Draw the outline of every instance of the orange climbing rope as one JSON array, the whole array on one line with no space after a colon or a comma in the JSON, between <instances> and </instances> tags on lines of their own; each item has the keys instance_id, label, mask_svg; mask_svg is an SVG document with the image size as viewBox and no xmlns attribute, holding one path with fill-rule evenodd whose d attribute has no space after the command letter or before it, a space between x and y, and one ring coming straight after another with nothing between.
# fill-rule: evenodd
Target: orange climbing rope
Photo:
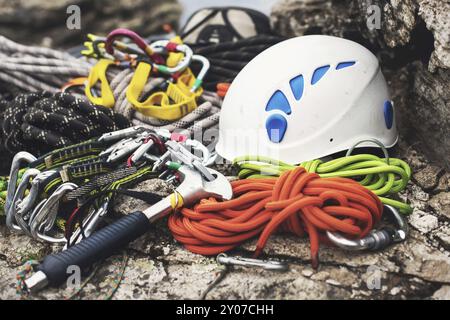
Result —
<instances>
[{"instance_id":1,"label":"orange climbing rope","mask_svg":"<svg viewBox=\"0 0 450 320\"><path fill-rule=\"evenodd\" d=\"M312 264L314 268L318 267L318 252L320 242L328 242L324 231L336 231L352 239L364 237L381 218L383 205L374 193L352 180L344 178L320 178L318 174L306 172L304 168L299 167L283 174L279 178L247 179L232 182L234 199L228 201L220 202L212 198L202 200L192 208L185 208L169 217L168 225L175 239L183 244L190 251L205 255L213 255L230 250L246 240L259 235L255 253L255 258L261 253L271 234L278 230L283 230L299 236L309 235Z\"/></svg>"}]
</instances>

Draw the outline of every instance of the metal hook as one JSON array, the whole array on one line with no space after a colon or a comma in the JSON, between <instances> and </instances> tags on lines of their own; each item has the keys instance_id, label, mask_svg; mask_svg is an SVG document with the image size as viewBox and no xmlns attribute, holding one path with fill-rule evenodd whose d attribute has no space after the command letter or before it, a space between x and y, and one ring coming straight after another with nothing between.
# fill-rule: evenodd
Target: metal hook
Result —
<instances>
[{"instance_id":1,"label":"metal hook","mask_svg":"<svg viewBox=\"0 0 450 320\"><path fill-rule=\"evenodd\" d=\"M17 183L19 170L21 169L21 162L30 163L36 161L37 159L35 156L27 152L23 151L17 153L14 157L12 161L8 182L7 194L4 207L5 212L8 212L12 203L16 190Z\"/></svg>"},{"instance_id":2,"label":"metal hook","mask_svg":"<svg viewBox=\"0 0 450 320\"><path fill-rule=\"evenodd\" d=\"M21 220L22 219L17 220L18 216L16 214L17 211L26 191L31 178L33 178L38 175L40 171L32 168L25 171L15 193L8 210L6 213L6 224L10 230L28 232L28 228L25 222ZM21 224L19 225L15 225L14 222Z\"/></svg>"},{"instance_id":3,"label":"metal hook","mask_svg":"<svg viewBox=\"0 0 450 320\"><path fill-rule=\"evenodd\" d=\"M390 163L389 154L386 147L385 146L382 142L376 139L364 139L366 140L361 140L356 143L351 147L348 150L345 156L347 157L350 156L353 151L356 147L362 143L366 142L370 142L375 144L379 146L382 150L384 154L386 161L386 162L389 166Z\"/></svg>"},{"instance_id":4,"label":"metal hook","mask_svg":"<svg viewBox=\"0 0 450 320\"><path fill-rule=\"evenodd\" d=\"M30 220L30 232L34 238L39 239L50 242L57 243L63 243L67 241L64 237L60 238L56 238L48 236L40 232L43 228L43 232L47 232L51 230L58 214L59 202L64 196L68 192L74 190L79 187L73 183L62 183L52 194L47 200L46 202L41 205L39 211L33 215L33 220Z\"/></svg>"},{"instance_id":5,"label":"metal hook","mask_svg":"<svg viewBox=\"0 0 450 320\"><path fill-rule=\"evenodd\" d=\"M393 207L389 205L384 205L385 211L389 212L396 222L398 229L395 229L391 227L385 227L378 230L374 230L365 237L361 239L352 240L344 237L338 233L327 231L326 233L331 242L343 249L353 251L369 250L373 251L385 248L391 244L401 242L405 240L408 233L408 228L407 224L399 212Z\"/></svg>"},{"instance_id":6,"label":"metal hook","mask_svg":"<svg viewBox=\"0 0 450 320\"><path fill-rule=\"evenodd\" d=\"M17 204L17 210L16 215L24 216L32 210L34 205L35 205L41 190L41 184L48 178L57 173L56 169L47 171L41 172L35 176L31 182L31 187L27 196Z\"/></svg>"},{"instance_id":7,"label":"metal hook","mask_svg":"<svg viewBox=\"0 0 450 320\"><path fill-rule=\"evenodd\" d=\"M262 268L266 270L279 271L284 271L288 270L288 265L283 262L272 260L265 260L246 258L241 257L237 256L232 257L227 255L224 253L220 253L216 258L217 263L224 265L236 265L250 267L258 267Z\"/></svg>"}]
</instances>

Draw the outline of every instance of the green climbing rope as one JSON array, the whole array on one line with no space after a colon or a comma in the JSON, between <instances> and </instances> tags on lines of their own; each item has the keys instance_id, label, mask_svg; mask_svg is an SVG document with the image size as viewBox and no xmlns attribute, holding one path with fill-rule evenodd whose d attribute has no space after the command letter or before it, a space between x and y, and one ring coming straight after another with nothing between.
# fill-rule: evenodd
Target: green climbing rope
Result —
<instances>
[{"instance_id":1,"label":"green climbing rope","mask_svg":"<svg viewBox=\"0 0 450 320\"><path fill-rule=\"evenodd\" d=\"M330 161L315 160L303 162L299 165L305 168L309 172L316 173L323 177L344 177L356 180L362 185L366 187L378 195L382 203L396 207L401 213L408 214L412 212L412 208L407 204L400 201L385 197L386 196L395 194L405 189L411 177L411 170L409 166L405 161L395 158L384 159L370 154L359 154L335 159ZM261 156L245 156L234 159L233 164L239 166L239 172L238 176L240 179L251 178L266 178L269 176L278 176L285 171L294 169L297 166L288 164L284 162Z\"/></svg>"}]
</instances>

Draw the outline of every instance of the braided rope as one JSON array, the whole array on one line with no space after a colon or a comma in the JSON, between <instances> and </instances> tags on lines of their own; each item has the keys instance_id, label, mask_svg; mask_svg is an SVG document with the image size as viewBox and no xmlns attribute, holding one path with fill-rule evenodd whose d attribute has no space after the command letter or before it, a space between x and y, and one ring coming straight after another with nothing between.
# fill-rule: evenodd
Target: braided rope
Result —
<instances>
[{"instance_id":1,"label":"braided rope","mask_svg":"<svg viewBox=\"0 0 450 320\"><path fill-rule=\"evenodd\" d=\"M95 61L76 58L64 52L53 49L19 44L4 37L0 36L0 80L16 87L21 91L25 93L46 91L51 92L58 92L70 79L78 77L86 77ZM107 77L115 99L114 110L128 119L135 125L141 125L152 128L162 128L171 130L180 129L186 129L186 133L192 133L197 130L203 130L218 124L218 114L221 103L221 99L214 93L205 93L200 101L210 101L215 107L204 107L198 111L177 121L165 121L142 115L136 111L126 97L127 88L133 76L132 68L121 69L114 65L107 69ZM11 137L24 141L17 132L24 132L27 139L33 135L37 135L39 141L47 143L46 139L53 136L46 130L39 130L31 120L26 125L26 130L20 130L11 126L12 132L5 137L9 142L10 148L17 150L15 145L20 146L21 142L13 143ZM160 88L166 81L162 78L151 78L146 84L142 93L142 98ZM11 125L20 126L22 122L23 110L12 113L13 115L5 114L7 121L14 118ZM51 143L56 146L66 145L77 140L54 137ZM30 116L26 119L44 119L48 115L33 109L32 114L37 113L34 118ZM94 88L99 90L99 84Z\"/></svg>"},{"instance_id":2,"label":"braided rope","mask_svg":"<svg viewBox=\"0 0 450 320\"><path fill-rule=\"evenodd\" d=\"M87 76L91 65L88 61L82 59L78 59L64 52L48 48L33 46L28 46L17 43L0 35L0 79L5 82L10 83L27 92L34 92L44 90L54 92L59 90L70 78L80 76Z\"/></svg>"},{"instance_id":3,"label":"braided rope","mask_svg":"<svg viewBox=\"0 0 450 320\"><path fill-rule=\"evenodd\" d=\"M309 172L318 174L322 177L343 177L355 179L361 184L379 196L381 201L385 204L391 205L397 208L403 213L408 214L412 212L412 208L409 205L399 201L385 197L389 195L395 194L405 189L411 177L411 170L408 164L401 159L389 158L389 162L385 159L369 154L360 154L339 158L326 162L319 160L315 160L302 162L299 166L304 168ZM234 159L233 163L239 167L239 178L243 179L248 178L266 178L269 176L279 176L284 172L291 170L297 167L283 162L266 157L258 156L244 156Z\"/></svg>"},{"instance_id":4,"label":"braided rope","mask_svg":"<svg viewBox=\"0 0 450 320\"><path fill-rule=\"evenodd\" d=\"M318 268L318 252L320 242L328 242L324 231L338 231L352 238L363 238L380 221L383 211L381 202L375 194L351 179L341 178L320 178L316 173L308 173L302 166L285 172L279 178L251 179L232 181L234 199L222 202L212 199L202 199L193 209L184 208L179 212L169 216L168 226L176 240L180 242L191 252L207 255L213 255L230 250L248 239L259 236L255 252L255 258L261 253L272 233L281 229L299 236L309 235L313 268Z\"/></svg>"},{"instance_id":5,"label":"braided rope","mask_svg":"<svg viewBox=\"0 0 450 320\"><path fill-rule=\"evenodd\" d=\"M217 44L199 45L192 45L195 53L203 56L209 60L211 64L210 69L203 82L203 87L207 90L215 91L218 83L231 83L233 80L246 64L261 52L284 39L280 37L267 35L259 35L254 37L235 41L225 42ZM193 64L192 68L194 72L198 71L197 66Z\"/></svg>"},{"instance_id":6,"label":"braided rope","mask_svg":"<svg viewBox=\"0 0 450 320\"><path fill-rule=\"evenodd\" d=\"M13 101L1 101L0 105L5 109L2 129L5 148L12 152L24 150L38 154L42 154L51 150L86 140L104 133L124 128L130 126L129 122L120 115L107 108L95 106L68 93L51 93L46 91L19 95Z\"/></svg>"}]
</instances>

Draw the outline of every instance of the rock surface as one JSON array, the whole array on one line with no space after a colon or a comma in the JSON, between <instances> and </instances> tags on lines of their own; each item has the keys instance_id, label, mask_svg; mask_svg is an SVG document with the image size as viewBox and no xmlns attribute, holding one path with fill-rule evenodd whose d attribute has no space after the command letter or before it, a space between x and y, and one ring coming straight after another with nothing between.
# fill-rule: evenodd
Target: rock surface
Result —
<instances>
[{"instance_id":1,"label":"rock surface","mask_svg":"<svg viewBox=\"0 0 450 320\"><path fill-rule=\"evenodd\" d=\"M289 271L281 273L238 267L227 269L216 264L215 259L190 253L172 238L165 221L157 222L147 234L128 246L125 251L105 261L96 267L79 294L66 287L47 289L29 299L105 299L110 297L117 299L227 299L450 299L450 173L441 166L443 158L448 160L447 135L443 137L448 121L448 74L448 34L445 30L446 12L432 0L374 1L283 0L274 11L273 21L278 30L289 35L321 32L348 37L363 42L380 55L400 115L400 145L393 155L406 160L414 172L413 180L399 197L414 206L414 212L408 218L411 231L407 241L376 253L350 253L324 246L320 250L321 265L318 271L311 269L308 240L281 233L271 238L265 250L265 256L289 262ZM59 251L60 247L36 242L23 235L8 234L3 220L0 216L0 299L20 299L16 292L16 275L24 262L30 259L40 260L49 253ZM366 9L366 2L380 4L387 21L381 30L368 31L362 14ZM28 29L39 14L33 15L42 1L19 1L28 13L30 18L17 27L16 39L20 40ZM119 197L115 205L116 216L147 207L142 201ZM140 183L137 188L167 194L172 188L157 179ZM121 2L130 3L130 12L141 5L142 1L104 1L111 4L103 14L112 18ZM425 50L427 59L422 60L424 53L414 46L420 34L430 41L436 45ZM255 239L243 245L230 254L250 256L255 247ZM13 6L13 2L0 0L0 26L11 13L6 8ZM50 27L48 32L37 28L36 42L45 35L55 36L54 44L64 43ZM101 30L110 30L112 25L122 23L120 16L102 29L102 15L97 26ZM65 8L67 2L48 3L49 8ZM425 109L427 113L414 120L414 113ZM125 23L143 23L129 16ZM123 279L117 288L116 283L123 271ZM433 114L441 118L430 123ZM225 166L219 170L230 172ZM412 115L403 115L407 109ZM424 128L414 125L422 122ZM423 140L412 141L416 136ZM4 32L14 33L11 28ZM426 134L425 128L433 129Z\"/></svg>"},{"instance_id":2,"label":"rock surface","mask_svg":"<svg viewBox=\"0 0 450 320\"><path fill-rule=\"evenodd\" d=\"M33 44L57 47L66 47L79 45L85 41L86 33L96 33L100 35L105 35L114 29L119 27L131 29L143 35L163 33L163 25L167 23L176 28L182 9L176 0L167 0L163 1L153 0L101 0L97 1L81 0L62 0L58 1L24 0L14 1L0 0L0 29L2 35L24 44ZM66 26L66 21L70 15L66 11L69 5L78 5L81 13L81 29L69 30ZM30 37L30 30L32 30L34 36Z\"/></svg>"},{"instance_id":3,"label":"rock surface","mask_svg":"<svg viewBox=\"0 0 450 320\"><path fill-rule=\"evenodd\" d=\"M402 81L403 93L400 100L395 100L400 131L404 131L410 143L422 142L421 149L440 164L450 167L450 93L450 2L439 0L359 0L343 1L321 0L280 0L272 11L272 23L276 30L285 35L294 36L319 33L344 37L361 43L378 55L391 83L400 74L406 78ZM374 20L373 8L378 8L380 15L380 29L369 28Z\"/></svg>"},{"instance_id":4,"label":"rock surface","mask_svg":"<svg viewBox=\"0 0 450 320\"><path fill-rule=\"evenodd\" d=\"M449 299L450 275L450 218L448 210L448 192L438 191L438 186L427 191L413 181L399 197L413 205L414 213L408 217L411 232L406 242L392 246L382 252L366 253L350 253L322 245L320 253L320 268L316 271L312 269L310 264L309 241L289 235L281 234L272 237L265 250L266 257L289 262L289 270L283 273L271 272L252 268L236 267L227 269L215 263L215 259L191 253L174 241L167 227L166 220L158 222L147 234L131 244L125 252L112 257L99 265L92 277L77 296L72 289L64 287L45 290L29 299L105 299L111 296L115 299L198 299L204 296L208 299L410 299ZM6 232L4 223L0 223L0 299L17 299L15 275L27 259L39 260L49 253L61 249L37 242L22 235L11 235ZM420 168L431 176L435 167L412 147L402 141L395 156L403 158L415 168ZM146 208L143 201L120 196L114 207L118 214ZM135 189L152 190L164 195L171 191L171 186L154 178L141 183ZM255 247L256 241L252 239L230 254L250 256ZM117 289L115 284L126 261L126 266L122 281ZM426 175L425 180L433 177Z\"/></svg>"}]
</instances>

